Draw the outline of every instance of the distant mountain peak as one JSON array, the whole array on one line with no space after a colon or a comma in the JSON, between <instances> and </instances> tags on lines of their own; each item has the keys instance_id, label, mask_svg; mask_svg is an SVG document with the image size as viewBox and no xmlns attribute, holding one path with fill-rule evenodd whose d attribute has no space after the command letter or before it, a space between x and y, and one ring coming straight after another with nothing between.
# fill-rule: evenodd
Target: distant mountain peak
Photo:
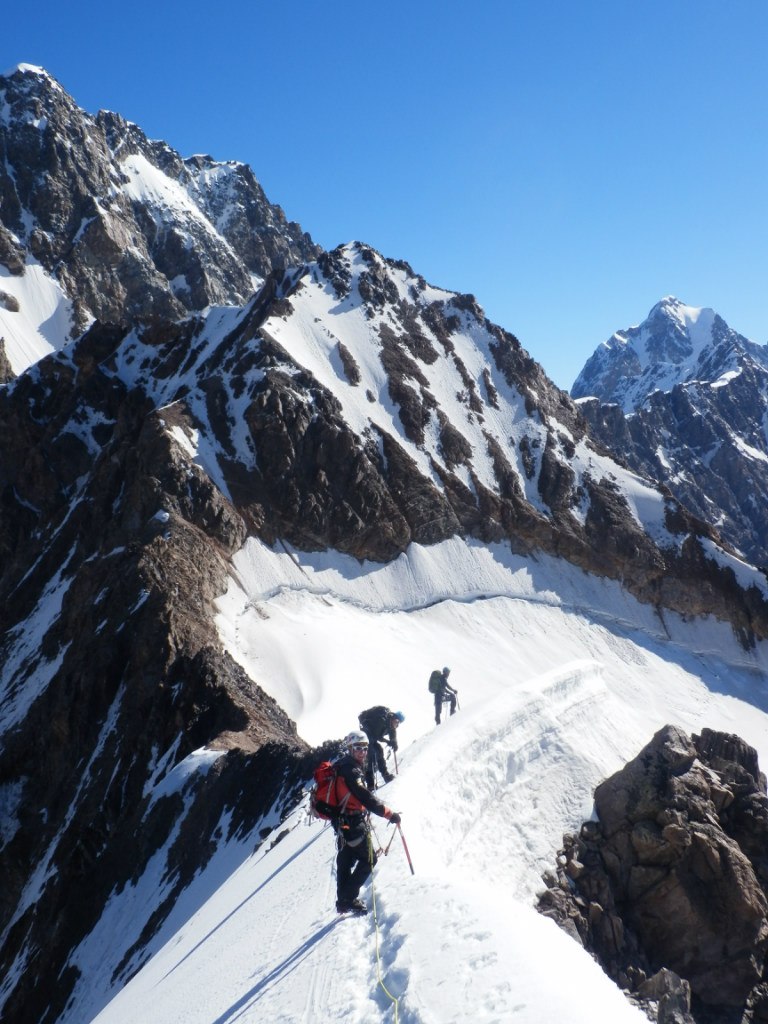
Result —
<instances>
[{"instance_id":1,"label":"distant mountain peak","mask_svg":"<svg viewBox=\"0 0 768 1024\"><path fill-rule=\"evenodd\" d=\"M10 90L15 93L15 98L27 97L39 99L47 95L57 94L61 97L67 97L67 93L56 79L43 68L32 64L20 63L0 74L0 94L6 93ZM7 123L9 111L3 112L0 107L0 120ZM69 102L74 105L74 101L69 98Z\"/></svg>"},{"instance_id":2,"label":"distant mountain peak","mask_svg":"<svg viewBox=\"0 0 768 1024\"><path fill-rule=\"evenodd\" d=\"M601 402L620 405L626 414L635 411L656 391L670 391L678 384L694 380L716 381L726 372L733 372L736 367L734 354L745 351L752 344L731 329L712 308L690 306L673 296L666 296L652 307L646 319L640 325L617 331L593 353L571 388L573 398L597 397Z\"/></svg>"},{"instance_id":3,"label":"distant mountain peak","mask_svg":"<svg viewBox=\"0 0 768 1024\"><path fill-rule=\"evenodd\" d=\"M716 315L713 309L706 307L698 307L690 306L673 296L667 296L655 305L649 313L646 323L657 323L666 321L690 335L697 327L706 329L710 326Z\"/></svg>"},{"instance_id":4,"label":"distant mountain peak","mask_svg":"<svg viewBox=\"0 0 768 1024\"><path fill-rule=\"evenodd\" d=\"M633 470L665 483L678 500L703 520L714 524L721 536L756 565L768 565L768 439L765 428L768 411L768 346L756 344L732 329L713 309L688 306L670 295L655 305L641 325L617 332L594 352L573 386L572 397L584 400L580 408L590 424L590 433L623 457Z\"/></svg>"}]
</instances>

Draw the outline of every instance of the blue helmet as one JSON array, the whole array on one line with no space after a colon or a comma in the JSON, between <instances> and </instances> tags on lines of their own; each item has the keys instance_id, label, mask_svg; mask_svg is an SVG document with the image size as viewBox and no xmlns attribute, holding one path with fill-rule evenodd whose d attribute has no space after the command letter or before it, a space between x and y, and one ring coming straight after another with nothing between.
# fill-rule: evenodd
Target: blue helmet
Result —
<instances>
[{"instance_id":1,"label":"blue helmet","mask_svg":"<svg viewBox=\"0 0 768 1024\"><path fill-rule=\"evenodd\" d=\"M392 717L396 719L401 723L404 721L405 716L401 711L393 712Z\"/></svg>"}]
</instances>

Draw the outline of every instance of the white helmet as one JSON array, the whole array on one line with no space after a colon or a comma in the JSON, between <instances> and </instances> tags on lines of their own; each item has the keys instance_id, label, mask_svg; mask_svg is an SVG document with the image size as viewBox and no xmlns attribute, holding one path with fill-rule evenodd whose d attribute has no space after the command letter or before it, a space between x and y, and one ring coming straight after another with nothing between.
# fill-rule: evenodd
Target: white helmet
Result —
<instances>
[{"instance_id":1,"label":"white helmet","mask_svg":"<svg viewBox=\"0 0 768 1024\"><path fill-rule=\"evenodd\" d=\"M368 746L369 741L367 737L363 732L357 731L352 731L344 738L343 745L349 749L355 746L360 745Z\"/></svg>"}]
</instances>

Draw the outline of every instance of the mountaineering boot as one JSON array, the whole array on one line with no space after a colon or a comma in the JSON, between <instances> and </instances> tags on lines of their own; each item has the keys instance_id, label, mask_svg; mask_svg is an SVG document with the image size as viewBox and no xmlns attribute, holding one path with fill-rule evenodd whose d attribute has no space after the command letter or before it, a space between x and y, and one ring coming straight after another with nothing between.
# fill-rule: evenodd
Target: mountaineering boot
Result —
<instances>
[{"instance_id":1,"label":"mountaineering boot","mask_svg":"<svg viewBox=\"0 0 768 1024\"><path fill-rule=\"evenodd\" d=\"M392 781L394 777L394 775L390 773L381 773L383 774L383 778L385 783L388 783Z\"/></svg>"},{"instance_id":2,"label":"mountaineering boot","mask_svg":"<svg viewBox=\"0 0 768 1024\"><path fill-rule=\"evenodd\" d=\"M336 906L337 912L341 914L347 913L364 914L368 914L368 908L360 899L356 898L352 900L341 900L337 901Z\"/></svg>"}]
</instances>

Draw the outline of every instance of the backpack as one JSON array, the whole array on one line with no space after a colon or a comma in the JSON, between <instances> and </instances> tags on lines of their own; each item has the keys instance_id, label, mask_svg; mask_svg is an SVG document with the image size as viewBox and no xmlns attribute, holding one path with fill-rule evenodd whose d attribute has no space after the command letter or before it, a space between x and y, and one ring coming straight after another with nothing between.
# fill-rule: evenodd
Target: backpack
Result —
<instances>
[{"instance_id":1,"label":"backpack","mask_svg":"<svg viewBox=\"0 0 768 1024\"><path fill-rule=\"evenodd\" d=\"M309 810L310 816L329 821L334 821L342 814L350 795L348 791L340 802L336 794L336 785L337 775L335 763L327 760L319 763L316 767L313 774L314 782L310 790L310 799Z\"/></svg>"},{"instance_id":2,"label":"backpack","mask_svg":"<svg viewBox=\"0 0 768 1024\"><path fill-rule=\"evenodd\" d=\"M379 733L386 730L387 724L392 713L386 706L376 706L360 713L358 719L361 729L367 733Z\"/></svg>"},{"instance_id":3,"label":"backpack","mask_svg":"<svg viewBox=\"0 0 768 1024\"><path fill-rule=\"evenodd\" d=\"M438 670L434 670L430 676L428 686L429 692L436 695L442 687L443 679L442 673Z\"/></svg>"}]
</instances>

